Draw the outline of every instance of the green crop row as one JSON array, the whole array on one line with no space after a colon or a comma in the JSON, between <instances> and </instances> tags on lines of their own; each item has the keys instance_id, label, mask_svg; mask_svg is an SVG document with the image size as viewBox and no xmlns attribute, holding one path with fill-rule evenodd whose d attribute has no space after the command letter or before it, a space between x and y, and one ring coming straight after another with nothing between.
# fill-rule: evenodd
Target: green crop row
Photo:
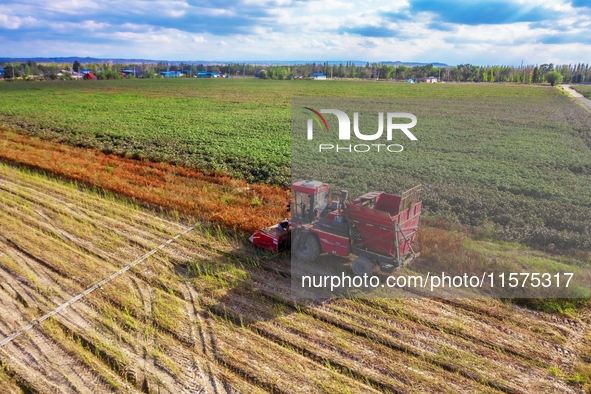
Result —
<instances>
[{"instance_id":1,"label":"green crop row","mask_svg":"<svg viewBox=\"0 0 591 394\"><path fill-rule=\"evenodd\" d=\"M339 141L330 133L315 131L314 140L307 140L305 127L294 128L292 166L294 179L307 178L320 179L332 185L335 190L347 189L352 198L372 189L398 193L421 183L424 212L444 219L451 224L473 227L483 235L554 249L591 249L591 115L566 97L540 98L477 97L446 99L392 98L386 101L374 100L369 103L352 99L328 101L337 107L349 111L385 111L390 106L400 111L415 114L419 123L411 130L419 140L411 141L400 131L392 136L392 140L360 141ZM363 151L371 143L403 145L404 151L392 153L373 149L364 153L350 153L346 148L357 143ZM296 107L307 101L320 108L327 107L323 99L298 101L294 109L294 122L304 125L306 114L299 121ZM360 130L366 134L376 133L377 119L363 120L360 114ZM336 116L326 115L330 130L337 129ZM340 144L340 152L329 148L320 152L320 144L333 145Z\"/></svg>"},{"instance_id":2,"label":"green crop row","mask_svg":"<svg viewBox=\"0 0 591 394\"><path fill-rule=\"evenodd\" d=\"M252 79L210 80L164 80L87 81L1 84L0 89L0 123L19 125L29 133L54 137L71 144L98 148L105 151L142 158L183 163L192 166L224 172L253 181L288 185L290 160L290 100L295 97L483 97L496 96L511 97L552 96L552 92L545 89L494 84L490 85L467 84L463 85L445 84L430 87L426 84L399 84L377 82L325 81L264 81Z\"/></svg>"},{"instance_id":3,"label":"green crop row","mask_svg":"<svg viewBox=\"0 0 591 394\"><path fill-rule=\"evenodd\" d=\"M228 173L247 180L290 186L292 165L295 176L318 179L350 190L351 196L373 189L397 192L419 183L423 184L423 199L426 212L444 218L449 222L484 229L496 237L535 245L562 248L591 248L591 116L555 88L505 84L411 84L368 81L264 81L252 79L165 79L161 80L89 81L0 84L0 123L19 127L27 133L54 138L72 144L91 147L132 157L168 161ZM338 154L316 155L295 139L293 157L290 125L292 99L309 99L312 103L319 97L363 98L387 100L395 112L410 112L418 117L420 123L413 129L419 141L411 141L400 135L396 137L404 147L403 153L375 156Z\"/></svg>"}]
</instances>

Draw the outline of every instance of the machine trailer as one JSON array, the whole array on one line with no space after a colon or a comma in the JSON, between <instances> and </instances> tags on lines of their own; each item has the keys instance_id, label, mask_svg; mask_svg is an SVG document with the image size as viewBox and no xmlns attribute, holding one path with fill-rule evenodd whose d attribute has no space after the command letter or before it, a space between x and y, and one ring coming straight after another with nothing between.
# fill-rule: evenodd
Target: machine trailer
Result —
<instances>
[{"instance_id":1,"label":"machine trailer","mask_svg":"<svg viewBox=\"0 0 591 394\"><path fill-rule=\"evenodd\" d=\"M355 255L352 265L353 272L357 275L371 275L375 266L379 267L382 272L389 273L406 265L420 255L413 250L421 212L420 185L398 195L377 191L369 192L352 201L348 201L348 191L341 191L340 201L329 201L330 185L317 181L307 180L295 182L292 186L292 200L290 204L291 218L276 225L259 230L249 238L252 243L262 248L275 252L279 252L291 246L296 258L306 261L315 261L321 252L344 257Z\"/></svg>"}]
</instances>

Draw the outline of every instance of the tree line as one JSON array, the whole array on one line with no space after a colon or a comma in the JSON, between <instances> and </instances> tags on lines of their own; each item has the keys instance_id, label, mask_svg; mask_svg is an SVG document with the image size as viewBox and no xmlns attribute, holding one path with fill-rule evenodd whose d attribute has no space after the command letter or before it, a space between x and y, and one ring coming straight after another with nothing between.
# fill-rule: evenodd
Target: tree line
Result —
<instances>
[{"instance_id":1,"label":"tree line","mask_svg":"<svg viewBox=\"0 0 591 394\"><path fill-rule=\"evenodd\" d=\"M61 64L53 63L41 64L30 60L22 63L0 63L4 69L4 78L33 77L42 77L48 79L67 79L72 72L78 72L82 69L87 69L100 79L124 78L122 70L134 70L133 76L147 78L157 77L161 71L179 71L185 76L194 76L203 71L217 72L234 77L251 76L272 79L306 78L313 73L323 73L329 78L348 78L394 80L417 79L432 76L443 82L509 82L533 84L546 82L557 83L578 83L591 82L591 66L583 63L557 65L551 64L511 66L505 65L480 66L469 64L461 64L454 66L435 66L431 64L414 66L396 65L385 63L367 63L363 65L347 62L339 64L319 63L309 63L290 65L268 65L241 63L231 63L220 65L185 63L169 63L165 62L136 64L91 63L83 64L76 61L72 64Z\"/></svg>"}]
</instances>

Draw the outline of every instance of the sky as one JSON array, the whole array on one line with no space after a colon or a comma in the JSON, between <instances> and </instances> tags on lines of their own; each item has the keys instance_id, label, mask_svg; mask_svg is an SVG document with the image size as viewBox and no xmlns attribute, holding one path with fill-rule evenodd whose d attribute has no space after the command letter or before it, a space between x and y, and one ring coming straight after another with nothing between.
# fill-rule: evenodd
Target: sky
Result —
<instances>
[{"instance_id":1,"label":"sky","mask_svg":"<svg viewBox=\"0 0 591 394\"><path fill-rule=\"evenodd\" d=\"M359 1L337 0L192 0L156 1L132 0L122 1L62 0L0 0L0 57L31 57L86 56L102 58L136 58L162 60L276 61L332 61L336 60L440 62L452 65L466 63L484 65L591 63L591 0L520 1L512 0L373 0Z\"/></svg>"}]
</instances>

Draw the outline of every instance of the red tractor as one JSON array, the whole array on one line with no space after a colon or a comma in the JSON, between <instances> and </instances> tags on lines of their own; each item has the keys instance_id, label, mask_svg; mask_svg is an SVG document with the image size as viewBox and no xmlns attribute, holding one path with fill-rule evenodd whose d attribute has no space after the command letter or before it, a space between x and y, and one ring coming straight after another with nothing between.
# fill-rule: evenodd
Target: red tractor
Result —
<instances>
[{"instance_id":1,"label":"red tractor","mask_svg":"<svg viewBox=\"0 0 591 394\"><path fill-rule=\"evenodd\" d=\"M374 191L367 193L352 201L348 201L348 191L342 191L340 201L329 201L329 185L318 181L298 181L292 185L291 219L274 226L259 230L250 237L250 241L259 247L275 252L279 252L290 247L297 258L304 261L315 261L321 252L345 257L351 254L357 255L352 264L353 272L357 275L371 275L375 263L384 273L391 273L396 269L401 268L418 256L412 248L417 231L421 209L420 186L415 187L398 196L382 192Z\"/></svg>"}]
</instances>

